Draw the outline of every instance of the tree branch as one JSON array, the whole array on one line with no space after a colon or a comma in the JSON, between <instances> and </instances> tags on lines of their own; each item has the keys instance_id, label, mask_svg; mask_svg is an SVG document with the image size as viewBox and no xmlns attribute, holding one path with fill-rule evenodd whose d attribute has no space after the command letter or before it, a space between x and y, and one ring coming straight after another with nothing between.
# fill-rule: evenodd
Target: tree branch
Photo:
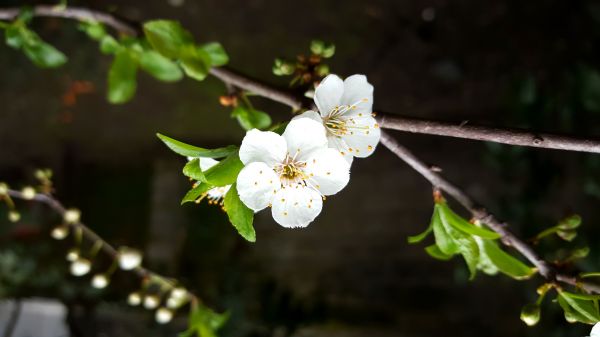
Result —
<instances>
[{"instance_id":1,"label":"tree branch","mask_svg":"<svg viewBox=\"0 0 600 337\"><path fill-rule=\"evenodd\" d=\"M554 134L540 133L518 129L488 127L469 125L464 122L458 124L454 123L427 120L397 116L389 114L381 114L378 118L379 125L384 128L414 133L434 135L493 142L512 145L552 149L596 153L600 153L600 139L587 139Z\"/></svg>"},{"instance_id":2,"label":"tree branch","mask_svg":"<svg viewBox=\"0 0 600 337\"><path fill-rule=\"evenodd\" d=\"M497 220L493 215L483 208L477 206L477 204L463 191L434 171L403 146L394 139L387 132L381 131L381 143L385 146L398 157L404 161L431 183L434 187L444 191L469 211L474 218L484 223L491 229L500 235L504 244L512 247L521 254L537 268L539 273L549 282L553 282L557 281L571 285L580 287L586 291L600 294L600 286L595 284L580 282L574 277L567 275L557 273L554 267L537 255L537 254L530 246L520 239L509 230L506 225Z\"/></svg>"}]
</instances>

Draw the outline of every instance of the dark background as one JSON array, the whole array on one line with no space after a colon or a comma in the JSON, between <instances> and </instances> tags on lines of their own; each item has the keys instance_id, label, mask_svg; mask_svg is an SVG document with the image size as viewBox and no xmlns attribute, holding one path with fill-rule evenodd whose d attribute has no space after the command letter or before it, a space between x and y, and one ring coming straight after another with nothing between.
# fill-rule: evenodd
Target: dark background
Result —
<instances>
[{"instance_id":1,"label":"dark background","mask_svg":"<svg viewBox=\"0 0 600 337\"><path fill-rule=\"evenodd\" d=\"M39 70L19 52L0 45L0 178L16 188L31 183L33 169L44 166L54 170L58 198L83 211L83 220L110 242L143 248L147 265L166 275L176 277L212 306L233 313L222 336L546 336L584 336L590 327L565 323L557 304L546 301L540 325L529 329L518 319L521 306L535 300L535 289L542 279L520 282L506 278L481 275L469 283L463 261L439 262L426 255L422 245L408 246L405 238L425 230L432 212L431 186L382 146L368 159L354 161L350 186L326 202L323 213L305 230L288 230L277 225L266 210L256 217L257 242L251 245L238 236L220 209L206 204L179 206L179 200L191 184L180 174L184 160L161 145L154 135L157 131L207 148L239 143L244 133L216 99L226 90L214 77L200 83L189 79L173 84L162 84L142 73L136 97L128 104L113 107L105 100L106 74L112 58L100 54L96 45L67 20L36 18L33 26L44 38L70 56L69 64L57 70ZM205 1L150 0L144 1L68 1L72 4L110 10L135 21L163 18L180 20L201 42L219 40L230 54L230 67L285 87L287 80L271 75L272 59L306 53L311 39L318 38L337 44L337 52L330 64L334 73L344 76L363 72L375 86L375 107L409 116L593 136L600 136L600 2L592 1L539 0L439 1L323 1L209 0ZM600 156L519 148L429 136L393 133L425 161L443 168L445 176L462 187L526 239L571 213L581 214L585 222L577 240L570 244L551 239L538 248L551 261L567 254L567 249L589 245L593 254L577 267L586 270L600 269L599 239ZM91 291L87 280L70 277L63 257L69 245L49 240L49 230L58 220L42 207L20 203L25 217L16 225L0 219L0 298L39 296L57 298L69 305L72 333L81 336L145 336L174 335L185 319L162 328L154 324L150 314L125 305L124 298L139 285L132 275L117 273L113 287L103 292ZM78 96L75 106L66 106L63 97L75 80L92 82L95 92ZM285 107L257 98L254 104L281 120L290 111ZM2 1L3 6L23 4L15 1Z\"/></svg>"}]
</instances>

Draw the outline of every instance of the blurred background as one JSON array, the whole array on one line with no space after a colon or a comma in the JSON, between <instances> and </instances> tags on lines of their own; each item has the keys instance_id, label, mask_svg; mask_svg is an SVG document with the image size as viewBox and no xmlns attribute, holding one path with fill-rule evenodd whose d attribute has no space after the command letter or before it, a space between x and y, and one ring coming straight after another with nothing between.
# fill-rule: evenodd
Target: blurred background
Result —
<instances>
[{"instance_id":1,"label":"blurred background","mask_svg":"<svg viewBox=\"0 0 600 337\"><path fill-rule=\"evenodd\" d=\"M529 329L519 319L520 307L535 300L535 289L543 280L519 282L503 277L479 276L469 283L464 261L440 262L429 257L420 245L408 245L405 238L425 230L432 212L431 185L381 146L370 159L354 161L350 186L325 203L324 212L307 229L291 230L279 227L265 211L255 219L257 243L244 242L219 208L205 204L180 206L179 201L191 183L180 173L185 160L163 146L154 135L160 132L199 146L214 147L239 143L244 133L217 98L227 91L214 77L200 83L189 79L173 84L160 83L143 73L133 102L116 107L105 100L107 70L111 60L70 21L37 17L32 25L40 35L70 57L67 65L55 70L39 70L21 53L0 44L0 179L16 188L33 183L32 173L37 167L54 170L57 195L66 205L81 208L84 222L111 243L143 249L146 265L168 276L177 277L212 307L230 311L231 317L221 336L355 337L585 336L591 327L566 323L557 305L546 300L541 323ZM337 44L336 56L329 62L333 72L345 76L363 72L375 86L375 107L409 116L600 137L600 2L548 0L429 1L361 0L332 1L194 0L98 1L72 1L68 4L111 10L134 21L164 18L179 20L201 42L220 41L229 53L231 68L285 87L288 80L271 75L273 59L307 53L310 41L316 38ZM600 270L600 212L600 156L513 147L430 136L393 133L399 140L427 162L439 166L447 176L527 239L573 212L583 216L583 227L573 244L550 239L536 248L552 261L568 255L569 249L591 246L591 256L569 269ZM14 336L173 336L185 327L185 312L172 325L158 326L149 312L126 306L126 294L139 288L139 279L118 271L110 288L100 292L89 287L89 278L70 277L64 257L70 243L52 241L48 232L60 220L41 205L19 203L24 219L14 225L6 220L6 207L0 207L0 299L0 334L14 311L15 298L26 302ZM254 105L283 121L290 109L256 97ZM18 1L0 1L3 6L24 5Z\"/></svg>"}]
</instances>

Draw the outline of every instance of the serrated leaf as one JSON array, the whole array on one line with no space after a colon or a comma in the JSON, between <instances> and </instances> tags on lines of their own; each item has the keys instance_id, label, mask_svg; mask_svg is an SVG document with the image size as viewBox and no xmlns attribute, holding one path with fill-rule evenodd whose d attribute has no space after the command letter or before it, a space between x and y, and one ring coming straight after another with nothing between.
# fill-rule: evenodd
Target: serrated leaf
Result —
<instances>
[{"instance_id":1,"label":"serrated leaf","mask_svg":"<svg viewBox=\"0 0 600 337\"><path fill-rule=\"evenodd\" d=\"M235 182L231 187L224 199L224 209L228 216L229 220L243 238L250 242L256 242L256 234L253 225L254 212L250 209L240 200Z\"/></svg>"},{"instance_id":2,"label":"serrated leaf","mask_svg":"<svg viewBox=\"0 0 600 337\"><path fill-rule=\"evenodd\" d=\"M497 239L501 236L497 233L477 226L469 222L452 211L447 205L448 204L441 202L443 203L438 203L440 209L441 215L447 218L450 225L459 230L467 234L473 235L488 239Z\"/></svg>"},{"instance_id":3,"label":"serrated leaf","mask_svg":"<svg viewBox=\"0 0 600 337\"><path fill-rule=\"evenodd\" d=\"M206 183L199 183L197 186L189 190L183 198L182 197L181 203L182 205L188 202L194 202L210 189L212 186Z\"/></svg>"},{"instance_id":4,"label":"serrated leaf","mask_svg":"<svg viewBox=\"0 0 600 337\"><path fill-rule=\"evenodd\" d=\"M141 68L159 80L169 82L179 81L183 77L183 73L178 65L174 62L155 51L151 50L147 50L142 52L139 59L139 63Z\"/></svg>"},{"instance_id":5,"label":"serrated leaf","mask_svg":"<svg viewBox=\"0 0 600 337\"><path fill-rule=\"evenodd\" d=\"M205 52L209 56L210 60L212 66L223 66L229 62L229 58L227 54L221 44L217 42L213 42L211 43L207 43L199 46L199 48Z\"/></svg>"},{"instance_id":6,"label":"serrated leaf","mask_svg":"<svg viewBox=\"0 0 600 337\"><path fill-rule=\"evenodd\" d=\"M156 51L169 58L173 59L177 59L181 57L181 49L194 44L194 39L190 33L182 27L180 23L176 21L164 20L153 20L145 23L143 27L145 35L148 41Z\"/></svg>"},{"instance_id":7,"label":"serrated leaf","mask_svg":"<svg viewBox=\"0 0 600 337\"><path fill-rule=\"evenodd\" d=\"M170 149L176 153L186 157L191 157L198 158L196 157L213 158L220 158L225 157L235 152L238 148L233 145L221 148L213 149L208 149L202 148L187 144L164 135L157 133L157 137L167 145Z\"/></svg>"},{"instance_id":8,"label":"serrated leaf","mask_svg":"<svg viewBox=\"0 0 600 337\"><path fill-rule=\"evenodd\" d=\"M121 104L130 100L134 95L136 91L137 85L136 77L138 65L128 52L128 51L124 49L116 53L116 54L108 74L108 101L114 104Z\"/></svg>"},{"instance_id":9,"label":"serrated leaf","mask_svg":"<svg viewBox=\"0 0 600 337\"><path fill-rule=\"evenodd\" d=\"M232 112L232 117L235 117L238 121L241 127L245 130L258 129L262 130L266 129L270 126L272 122L271 118L267 113L250 108L245 106L239 105Z\"/></svg>"},{"instance_id":10,"label":"serrated leaf","mask_svg":"<svg viewBox=\"0 0 600 337\"><path fill-rule=\"evenodd\" d=\"M513 278L520 280L529 278L535 274L536 269L528 266L516 258L502 250L497 243L490 240L481 239L479 240L481 251L481 255L487 259L501 272Z\"/></svg>"},{"instance_id":11,"label":"serrated leaf","mask_svg":"<svg viewBox=\"0 0 600 337\"><path fill-rule=\"evenodd\" d=\"M445 261L449 260L454 256L445 254L440 250L438 246L434 244L425 248L425 251L432 257L439 260Z\"/></svg>"}]
</instances>

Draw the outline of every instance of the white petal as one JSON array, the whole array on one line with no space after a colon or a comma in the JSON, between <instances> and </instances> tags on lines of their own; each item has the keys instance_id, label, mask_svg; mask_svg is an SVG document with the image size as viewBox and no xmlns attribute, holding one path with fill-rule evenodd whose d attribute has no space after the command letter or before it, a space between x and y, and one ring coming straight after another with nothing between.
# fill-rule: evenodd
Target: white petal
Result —
<instances>
[{"instance_id":1,"label":"white petal","mask_svg":"<svg viewBox=\"0 0 600 337\"><path fill-rule=\"evenodd\" d=\"M349 164L352 164L354 156L347 150L348 146L344 140L339 136L329 134L327 137L328 141L328 147L331 148L338 150Z\"/></svg>"},{"instance_id":2,"label":"white petal","mask_svg":"<svg viewBox=\"0 0 600 337\"><path fill-rule=\"evenodd\" d=\"M340 104L344 89L344 83L337 75L331 74L322 80L315 90L315 96L314 100L322 116L327 116L331 110Z\"/></svg>"},{"instance_id":3,"label":"white petal","mask_svg":"<svg viewBox=\"0 0 600 337\"><path fill-rule=\"evenodd\" d=\"M294 117L292 120L294 120L302 118L309 118L316 121L316 122L323 123L323 120L320 114L317 112L310 110L308 110L301 114Z\"/></svg>"},{"instance_id":4,"label":"white petal","mask_svg":"<svg viewBox=\"0 0 600 337\"><path fill-rule=\"evenodd\" d=\"M240 199L247 207L255 211L261 210L265 208L270 204L275 192L280 188L281 184L278 176L267 164L259 162L254 162L245 166L238 175L237 180L237 188Z\"/></svg>"},{"instance_id":5,"label":"white petal","mask_svg":"<svg viewBox=\"0 0 600 337\"><path fill-rule=\"evenodd\" d=\"M301 118L290 121L283 134L283 137L287 143L287 148L290 155L295 157L299 160L304 160L309 157L313 151L327 146L327 141L325 127L320 123L308 118Z\"/></svg>"},{"instance_id":6,"label":"white petal","mask_svg":"<svg viewBox=\"0 0 600 337\"><path fill-rule=\"evenodd\" d=\"M342 137L347 147L347 151L354 156L363 158L372 154L380 140L380 129L375 119L370 115L357 116L350 118L347 123L350 133L343 135Z\"/></svg>"},{"instance_id":7,"label":"white petal","mask_svg":"<svg viewBox=\"0 0 600 337\"><path fill-rule=\"evenodd\" d=\"M284 227L290 228L305 227L316 218L321 211L323 201L319 193L313 189L302 185L296 185L283 188L276 193L273 199L272 206L272 214L275 221Z\"/></svg>"},{"instance_id":8,"label":"white petal","mask_svg":"<svg viewBox=\"0 0 600 337\"><path fill-rule=\"evenodd\" d=\"M356 105L356 108L348 110L347 115L355 115L359 113L368 114L372 113L373 99L373 87L367 80L366 75L352 75L344 80L344 90L341 102L342 105Z\"/></svg>"},{"instance_id":9,"label":"white petal","mask_svg":"<svg viewBox=\"0 0 600 337\"><path fill-rule=\"evenodd\" d=\"M305 172L309 177L309 183L320 191L324 195L332 195L337 193L345 187L349 180L349 173L350 165L337 150L330 148L326 148L314 152L312 157L307 160Z\"/></svg>"},{"instance_id":10,"label":"white petal","mask_svg":"<svg viewBox=\"0 0 600 337\"><path fill-rule=\"evenodd\" d=\"M592 329L590 335L590 337L600 337L600 323L597 323Z\"/></svg>"},{"instance_id":11,"label":"white petal","mask_svg":"<svg viewBox=\"0 0 600 337\"><path fill-rule=\"evenodd\" d=\"M254 129L247 132L242 142L239 152L240 160L245 164L253 162L263 162L270 166L271 166L284 160L287 150L287 145L285 139L276 133L268 131L261 131Z\"/></svg>"},{"instance_id":12,"label":"white petal","mask_svg":"<svg viewBox=\"0 0 600 337\"><path fill-rule=\"evenodd\" d=\"M202 171L205 171L209 169L215 165L219 163L219 161L215 160L216 159L200 157L199 160L199 164Z\"/></svg>"}]
</instances>

